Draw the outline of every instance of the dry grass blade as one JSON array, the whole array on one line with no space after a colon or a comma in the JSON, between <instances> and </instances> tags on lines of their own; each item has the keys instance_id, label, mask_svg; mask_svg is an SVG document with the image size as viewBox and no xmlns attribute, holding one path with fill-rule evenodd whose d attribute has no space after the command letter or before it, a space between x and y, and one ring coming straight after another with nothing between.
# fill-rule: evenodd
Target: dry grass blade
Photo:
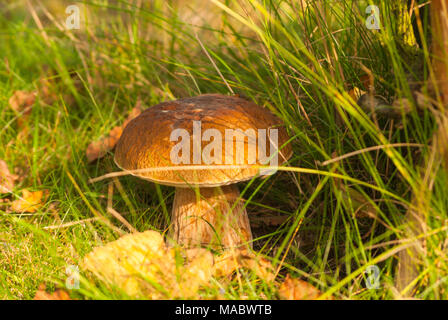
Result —
<instances>
[{"instance_id":1,"label":"dry grass blade","mask_svg":"<svg viewBox=\"0 0 448 320\"><path fill-rule=\"evenodd\" d=\"M424 145L423 144L411 143L396 143L394 144L386 145L382 145L370 147L359 150L345 154L346 155L339 156L329 160L319 163L319 165L324 166L328 165L332 163L337 162L344 159L360 154L367 152L379 150L387 148L400 147L424 147Z\"/></svg>"},{"instance_id":2,"label":"dry grass blade","mask_svg":"<svg viewBox=\"0 0 448 320\"><path fill-rule=\"evenodd\" d=\"M114 184L110 183L108 189L108 198L107 211L118 220L125 226L127 227L129 231L134 233L138 231L117 211L112 207L113 189L113 185Z\"/></svg>"},{"instance_id":3,"label":"dry grass blade","mask_svg":"<svg viewBox=\"0 0 448 320\"><path fill-rule=\"evenodd\" d=\"M77 225L80 224L84 224L87 222L89 222L99 220L98 216L93 218L91 218L75 221L70 222L63 224L47 226L43 227L44 230L50 230L64 228Z\"/></svg>"}]
</instances>

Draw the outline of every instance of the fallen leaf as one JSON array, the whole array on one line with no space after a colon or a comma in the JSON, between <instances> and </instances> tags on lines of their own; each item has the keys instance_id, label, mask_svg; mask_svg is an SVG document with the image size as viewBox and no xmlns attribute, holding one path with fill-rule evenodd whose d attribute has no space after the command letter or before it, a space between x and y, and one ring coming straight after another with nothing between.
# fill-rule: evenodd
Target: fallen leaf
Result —
<instances>
[{"instance_id":1,"label":"fallen leaf","mask_svg":"<svg viewBox=\"0 0 448 320\"><path fill-rule=\"evenodd\" d=\"M197 248L193 257L190 252L190 255L187 255L187 263L185 268L186 273L184 274L184 278L185 283L190 283L195 281L201 284L207 284L212 276L212 268L214 261L213 255L208 250L201 248ZM197 287L193 290L196 292L198 288Z\"/></svg>"},{"instance_id":2,"label":"fallen leaf","mask_svg":"<svg viewBox=\"0 0 448 320\"><path fill-rule=\"evenodd\" d=\"M129 114L123 125L124 127L133 119L140 115L142 111L142 106L140 102L137 102L137 106L132 109Z\"/></svg>"},{"instance_id":3,"label":"fallen leaf","mask_svg":"<svg viewBox=\"0 0 448 320\"><path fill-rule=\"evenodd\" d=\"M58 97L57 93L52 89L56 86L54 82L51 77L43 77L38 80L37 84L38 90L37 90L40 101L45 103L46 104L50 105L57 101ZM67 100L64 96L64 101L66 104L70 104L65 101Z\"/></svg>"},{"instance_id":4,"label":"fallen leaf","mask_svg":"<svg viewBox=\"0 0 448 320\"><path fill-rule=\"evenodd\" d=\"M82 268L88 270L104 282L117 286L130 296L153 299L180 298L194 297L202 286L207 285L212 275L213 256L207 249L200 249L190 253L185 261L182 257L182 252L177 248L170 248L166 246L162 235L154 231L145 232L126 235L104 246L96 248L83 259Z\"/></svg>"},{"instance_id":5,"label":"fallen leaf","mask_svg":"<svg viewBox=\"0 0 448 320\"><path fill-rule=\"evenodd\" d=\"M35 212L42 206L47 194L48 194L48 190L41 190L33 192L26 190L28 189L23 189L21 198L12 202L11 201L10 210L14 212L19 212L21 213L26 212L31 213Z\"/></svg>"},{"instance_id":6,"label":"fallen leaf","mask_svg":"<svg viewBox=\"0 0 448 320\"><path fill-rule=\"evenodd\" d=\"M63 80L58 73L58 72L44 65L44 74L35 83L37 96L39 100L39 104L42 106L48 105L52 105L59 100L64 101L64 105L68 107L73 105L76 101L75 97L67 84L67 80ZM71 85L78 92L82 91L84 87L83 82L79 78L77 72L72 69L67 70Z\"/></svg>"},{"instance_id":7,"label":"fallen leaf","mask_svg":"<svg viewBox=\"0 0 448 320\"><path fill-rule=\"evenodd\" d=\"M36 97L36 91L28 91L16 90L10 98L8 102L10 107L19 115L20 115L17 119L17 123L18 127L23 127L25 123L31 112L32 108L31 108L35 101Z\"/></svg>"},{"instance_id":8,"label":"fallen leaf","mask_svg":"<svg viewBox=\"0 0 448 320\"><path fill-rule=\"evenodd\" d=\"M36 96L36 92L35 91L29 92L31 91L16 90L10 98L9 100L9 104L12 109L18 112L21 112L28 107L30 107L35 101Z\"/></svg>"},{"instance_id":9,"label":"fallen leaf","mask_svg":"<svg viewBox=\"0 0 448 320\"><path fill-rule=\"evenodd\" d=\"M103 157L110 151L114 148L120 138L123 131L127 124L141 113L140 104L138 106L132 109L127 118L121 126L117 126L113 128L107 136L97 141L90 143L86 151L86 155L88 162L92 162Z\"/></svg>"},{"instance_id":10,"label":"fallen leaf","mask_svg":"<svg viewBox=\"0 0 448 320\"><path fill-rule=\"evenodd\" d=\"M363 87L369 91L373 91L374 87L374 80L372 74L371 76L371 72L369 69L370 74L367 74L360 76L359 80L360 80Z\"/></svg>"},{"instance_id":11,"label":"fallen leaf","mask_svg":"<svg viewBox=\"0 0 448 320\"><path fill-rule=\"evenodd\" d=\"M348 93L350 96L354 101L358 101L358 100L362 95L366 93L366 92L362 90L357 87L355 87L348 91Z\"/></svg>"},{"instance_id":12,"label":"fallen leaf","mask_svg":"<svg viewBox=\"0 0 448 320\"><path fill-rule=\"evenodd\" d=\"M90 162L99 159L105 156L108 152L114 148L119 139L121 135L123 130L121 126L117 126L112 129L107 137L101 139L93 142L87 147L86 154L89 163Z\"/></svg>"},{"instance_id":13,"label":"fallen leaf","mask_svg":"<svg viewBox=\"0 0 448 320\"><path fill-rule=\"evenodd\" d=\"M288 274L283 282L280 287L278 291L280 298L286 300L314 300L320 297L322 294L319 290L312 285L305 281L299 279L293 278ZM332 298L327 299L332 301Z\"/></svg>"},{"instance_id":14,"label":"fallen leaf","mask_svg":"<svg viewBox=\"0 0 448 320\"><path fill-rule=\"evenodd\" d=\"M163 236L155 231L147 231L142 233L131 233L103 246L97 247L84 257L81 267L89 271L102 281L119 288L132 297L152 299L162 299L197 298L200 289L209 286L212 276L219 282L220 278L232 276L238 268L244 268L252 271L265 281L274 281L275 275L274 269L269 261L246 250L228 250L215 258L210 251L203 248L186 249L169 247L165 244ZM323 295L319 290L307 282L288 276L280 286L278 292L282 299L315 299ZM224 288L219 297L223 298Z\"/></svg>"},{"instance_id":15,"label":"fallen leaf","mask_svg":"<svg viewBox=\"0 0 448 320\"><path fill-rule=\"evenodd\" d=\"M226 277L231 275L239 268L245 268L254 272L257 276L266 281L273 281L275 277L274 269L271 263L267 260L248 251L244 250L227 250L221 255L215 258L215 263L213 267L213 273L215 277Z\"/></svg>"},{"instance_id":16,"label":"fallen leaf","mask_svg":"<svg viewBox=\"0 0 448 320\"><path fill-rule=\"evenodd\" d=\"M17 175L11 174L5 161L4 160L0 160L0 193L11 193L15 186L15 182L18 178Z\"/></svg>"},{"instance_id":17,"label":"fallen leaf","mask_svg":"<svg viewBox=\"0 0 448 320\"><path fill-rule=\"evenodd\" d=\"M67 292L61 289L57 289L55 292L51 293L46 292L46 288L45 284L41 284L38 289L33 299L34 300L72 300Z\"/></svg>"}]
</instances>

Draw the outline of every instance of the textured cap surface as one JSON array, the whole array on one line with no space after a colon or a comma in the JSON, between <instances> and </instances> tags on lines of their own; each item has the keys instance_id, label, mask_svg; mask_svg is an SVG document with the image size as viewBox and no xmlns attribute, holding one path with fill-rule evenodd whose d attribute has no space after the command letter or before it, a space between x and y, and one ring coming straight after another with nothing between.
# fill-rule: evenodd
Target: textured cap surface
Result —
<instances>
[{"instance_id":1,"label":"textured cap surface","mask_svg":"<svg viewBox=\"0 0 448 320\"><path fill-rule=\"evenodd\" d=\"M236 96L228 96L217 94L205 94L199 96L161 103L149 108L127 125L117 145L115 153L115 161L118 166L125 170L151 169L147 171L140 170L135 176L162 184L180 187L190 185L196 185L208 187L224 185L250 179L259 173L259 169L243 165L254 164L251 159L257 158L255 164L265 165L268 163L260 163L257 145L265 135L266 153L268 157L276 152L270 150L269 143L273 140L269 135L269 129L277 129L279 150L278 155L278 166L292 156L292 150L289 144L284 145L289 138L280 120L268 110L259 106L252 102ZM219 149L220 155L210 150L210 146L218 140L216 135L206 138L202 135L209 129L222 136L221 145ZM188 134L188 141L183 141L183 137L172 138L172 134L177 128ZM243 135L235 136L229 135L226 140L226 133L228 129L239 130ZM173 155L183 155L185 150L190 152L181 162L176 158L173 163ZM175 148L181 141L186 142L189 148L180 150ZM197 166L208 166L207 168L193 168ZM221 156L221 163L215 160ZM233 168L232 165L241 165ZM200 130L198 135L198 122ZM230 147L226 149L227 142Z\"/></svg>"}]
</instances>

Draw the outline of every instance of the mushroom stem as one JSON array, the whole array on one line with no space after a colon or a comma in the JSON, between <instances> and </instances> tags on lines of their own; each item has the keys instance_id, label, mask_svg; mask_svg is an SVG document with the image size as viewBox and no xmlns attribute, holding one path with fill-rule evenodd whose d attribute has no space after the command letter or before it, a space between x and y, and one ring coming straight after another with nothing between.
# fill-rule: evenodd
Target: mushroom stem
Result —
<instances>
[{"instance_id":1,"label":"mushroom stem","mask_svg":"<svg viewBox=\"0 0 448 320\"><path fill-rule=\"evenodd\" d=\"M206 246L230 248L245 245L252 247L252 235L248 218L244 203L240 196L238 189L235 185L226 185L228 186L192 189L193 188L176 188L172 214L172 225L171 234L174 240L181 245L186 246Z\"/></svg>"}]
</instances>

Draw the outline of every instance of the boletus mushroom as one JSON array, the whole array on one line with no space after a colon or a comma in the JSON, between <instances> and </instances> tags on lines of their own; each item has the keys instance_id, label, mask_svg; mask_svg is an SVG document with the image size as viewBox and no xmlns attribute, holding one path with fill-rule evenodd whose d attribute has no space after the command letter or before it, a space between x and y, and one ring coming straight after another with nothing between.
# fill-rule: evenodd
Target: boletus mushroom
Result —
<instances>
[{"instance_id":1,"label":"boletus mushroom","mask_svg":"<svg viewBox=\"0 0 448 320\"><path fill-rule=\"evenodd\" d=\"M285 162L292 155L292 150L288 142L289 138L281 121L268 110L238 96L228 96L217 94L205 94L199 96L161 103L147 109L127 125L117 145L115 153L115 163L121 168L140 178L164 185L172 186L176 188L172 212L171 236L182 246L222 246L226 248L247 245L252 246L252 234L246 210L238 189L236 183L251 179L256 176L272 174L275 170L268 170L263 166L268 165L272 168Z\"/></svg>"}]
</instances>

